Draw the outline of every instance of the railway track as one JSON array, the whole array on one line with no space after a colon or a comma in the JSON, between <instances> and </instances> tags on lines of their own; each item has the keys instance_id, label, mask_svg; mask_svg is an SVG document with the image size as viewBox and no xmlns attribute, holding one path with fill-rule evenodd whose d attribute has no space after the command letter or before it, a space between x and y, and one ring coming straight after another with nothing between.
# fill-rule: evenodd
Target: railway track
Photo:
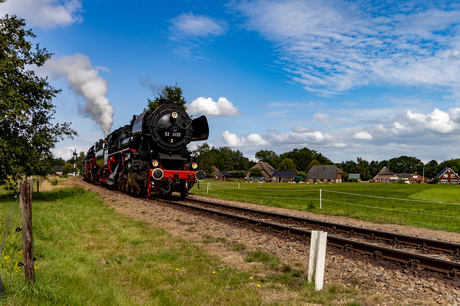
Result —
<instances>
[{"instance_id":1,"label":"railway track","mask_svg":"<svg viewBox=\"0 0 460 306\"><path fill-rule=\"evenodd\" d=\"M262 210L188 198L184 201L172 200L160 200L174 205L242 222L260 229L275 232L279 234L292 236L298 239L309 240L311 235L311 230L304 227L306 226L316 230L323 230L328 231L328 245L334 246L348 252L356 252L377 259L389 260L404 267L421 268L440 273L449 278L458 279L460 275L460 244L382 231L340 224L305 218L284 214L279 214ZM403 245L418 249L418 252L406 251L398 248ZM419 253L424 252L437 252L436 257ZM357 241L356 237L366 238L372 242ZM381 246L375 242L386 242L390 246ZM438 258L450 256L448 259ZM353 237L343 237L344 235Z\"/></svg>"}]
</instances>

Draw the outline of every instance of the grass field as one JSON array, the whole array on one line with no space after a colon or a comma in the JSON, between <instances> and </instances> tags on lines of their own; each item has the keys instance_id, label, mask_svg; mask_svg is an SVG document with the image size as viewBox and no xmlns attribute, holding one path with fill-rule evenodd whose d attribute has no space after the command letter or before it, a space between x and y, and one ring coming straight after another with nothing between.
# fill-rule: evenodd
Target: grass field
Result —
<instances>
[{"instance_id":1,"label":"grass field","mask_svg":"<svg viewBox=\"0 0 460 306\"><path fill-rule=\"evenodd\" d=\"M332 184L316 184L262 183L250 183L234 181L220 182L208 180L200 183L200 189L195 187L191 193L232 200L248 202L262 205L287 208L323 214L343 216L374 222L408 225L455 232L460 232L460 186L456 185L398 184L364 184L354 183Z\"/></svg>"},{"instance_id":2,"label":"grass field","mask_svg":"<svg viewBox=\"0 0 460 306\"><path fill-rule=\"evenodd\" d=\"M1 305L241 305L259 305L276 303L276 298L269 302L264 296L276 296L281 291L296 292L281 304L302 304L306 302L333 305L335 300L350 305L360 305L360 300L368 298L365 293L361 293L332 284L320 292L315 292L313 286L305 282L305 271L300 268L285 266L275 256L261 252L246 252L246 262L257 261L269 272L259 276L258 271L243 272L227 266L220 258L205 253L200 246L204 243L219 243L232 250L244 251L245 246L240 244L227 246L222 238L207 236L198 242L184 240L173 236L164 229L117 214L94 194L78 188L66 188L33 194L33 225L36 284L25 285L23 268L17 265L22 259L22 233L14 231L16 227L21 227L19 208L11 193L0 189L0 203L1 239L3 240L5 227L8 232L0 256L0 273L5 290L0 299Z\"/></svg>"}]
</instances>

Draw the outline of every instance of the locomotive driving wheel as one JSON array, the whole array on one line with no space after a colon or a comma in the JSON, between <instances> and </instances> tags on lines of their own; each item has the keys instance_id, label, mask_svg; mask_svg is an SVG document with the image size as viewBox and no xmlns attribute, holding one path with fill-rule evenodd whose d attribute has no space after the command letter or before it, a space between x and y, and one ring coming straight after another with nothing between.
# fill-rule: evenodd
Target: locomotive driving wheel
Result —
<instances>
[{"instance_id":1,"label":"locomotive driving wheel","mask_svg":"<svg viewBox=\"0 0 460 306\"><path fill-rule=\"evenodd\" d=\"M182 199L186 198L188 196L188 192L187 183L184 181L183 181L180 188L180 195Z\"/></svg>"}]
</instances>

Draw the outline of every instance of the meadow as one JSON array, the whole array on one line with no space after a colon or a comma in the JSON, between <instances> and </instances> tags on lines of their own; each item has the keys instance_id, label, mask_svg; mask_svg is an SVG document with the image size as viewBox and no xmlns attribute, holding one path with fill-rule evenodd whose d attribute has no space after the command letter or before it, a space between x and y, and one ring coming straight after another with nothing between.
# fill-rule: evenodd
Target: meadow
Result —
<instances>
[{"instance_id":1,"label":"meadow","mask_svg":"<svg viewBox=\"0 0 460 306\"><path fill-rule=\"evenodd\" d=\"M266 296L276 297L282 291L295 292L291 298L282 304L301 304L306 302L332 305L336 301L349 301L347 305L360 305L360 300L369 298L366 294L337 285L329 285L323 291L315 292L314 286L305 282L305 267L296 267L283 264L275 256L259 251L245 251L245 245L227 243L224 237L214 237L203 235L203 241L189 241L173 236L165 229L118 214L95 194L76 187L33 193L33 228L36 283L25 285L23 267L17 265L22 261L22 234L14 229L21 226L19 206L11 191L0 190L0 215L2 244L0 258L0 274L4 288L0 298L0 304L5 305L239 305L258 305L273 304L280 300L267 300ZM242 254L247 262L259 261L259 265L248 271L241 271L226 265L219 257L203 252L203 244L215 243Z\"/></svg>"},{"instance_id":2,"label":"meadow","mask_svg":"<svg viewBox=\"0 0 460 306\"><path fill-rule=\"evenodd\" d=\"M460 232L460 185L398 184L353 183L331 184L318 184L264 183L237 181L220 182L211 180L207 180L200 183L200 188L194 187L191 193L230 200L247 202L262 205L300 210L321 214L342 216L374 222L407 225L454 232Z\"/></svg>"}]
</instances>

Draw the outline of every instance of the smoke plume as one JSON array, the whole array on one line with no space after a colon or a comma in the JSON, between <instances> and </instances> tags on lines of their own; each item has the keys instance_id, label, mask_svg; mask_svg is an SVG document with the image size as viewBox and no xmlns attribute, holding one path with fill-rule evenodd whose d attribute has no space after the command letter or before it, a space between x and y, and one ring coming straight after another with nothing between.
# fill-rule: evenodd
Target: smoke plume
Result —
<instances>
[{"instance_id":1,"label":"smoke plume","mask_svg":"<svg viewBox=\"0 0 460 306\"><path fill-rule=\"evenodd\" d=\"M55 77L59 77L65 75L73 90L77 94L83 96L86 100L86 104L79 110L82 114L87 115L99 123L106 137L112 128L114 110L106 96L107 92L107 82L103 77L99 76L99 71L106 68L93 68L91 63L89 57L81 54L76 54L72 56L64 56L55 60L54 58L47 62L44 68L50 72Z\"/></svg>"}]
</instances>

